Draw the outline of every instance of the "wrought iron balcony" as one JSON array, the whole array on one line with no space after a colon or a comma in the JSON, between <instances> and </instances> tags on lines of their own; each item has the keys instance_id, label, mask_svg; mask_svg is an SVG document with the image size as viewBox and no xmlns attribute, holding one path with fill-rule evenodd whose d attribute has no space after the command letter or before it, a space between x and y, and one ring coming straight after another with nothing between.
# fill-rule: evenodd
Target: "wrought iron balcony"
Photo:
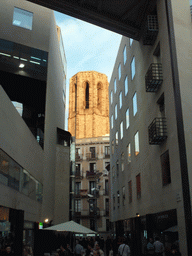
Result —
<instances>
[{"instance_id":1,"label":"wrought iron balcony","mask_svg":"<svg viewBox=\"0 0 192 256\"><path fill-rule=\"evenodd\" d=\"M108 189L104 189L103 191L103 195L109 195L109 190Z\"/></svg>"},{"instance_id":2,"label":"wrought iron balcony","mask_svg":"<svg viewBox=\"0 0 192 256\"><path fill-rule=\"evenodd\" d=\"M74 196L76 198L83 198L88 196L88 190L86 189L82 189L75 191Z\"/></svg>"},{"instance_id":3,"label":"wrought iron balcony","mask_svg":"<svg viewBox=\"0 0 192 256\"><path fill-rule=\"evenodd\" d=\"M167 133L166 118L155 118L151 124L150 124L148 128L149 136L149 144L154 145L160 145L167 137Z\"/></svg>"},{"instance_id":4,"label":"wrought iron balcony","mask_svg":"<svg viewBox=\"0 0 192 256\"><path fill-rule=\"evenodd\" d=\"M148 15L147 18L146 24L144 29L143 36L143 44L146 45L153 45L156 40L158 33L159 29L158 26L158 22L157 15Z\"/></svg>"},{"instance_id":5,"label":"wrought iron balcony","mask_svg":"<svg viewBox=\"0 0 192 256\"><path fill-rule=\"evenodd\" d=\"M78 153L76 153L75 156L75 160L78 161L82 161L82 155Z\"/></svg>"},{"instance_id":6,"label":"wrought iron balcony","mask_svg":"<svg viewBox=\"0 0 192 256\"><path fill-rule=\"evenodd\" d=\"M103 173L101 173L97 170L98 171L94 170L90 170L92 171L86 171L86 178L91 179L92 178L97 179L95 178L99 178L99 176Z\"/></svg>"},{"instance_id":7,"label":"wrought iron balcony","mask_svg":"<svg viewBox=\"0 0 192 256\"><path fill-rule=\"evenodd\" d=\"M97 154L94 152L88 152L90 153L86 153L86 158L88 161L92 160L96 160L97 158Z\"/></svg>"},{"instance_id":8,"label":"wrought iron balcony","mask_svg":"<svg viewBox=\"0 0 192 256\"><path fill-rule=\"evenodd\" d=\"M146 88L146 92L156 92L159 88L163 81L162 66L162 64L160 63L152 63L149 68L146 74L145 79Z\"/></svg>"},{"instance_id":9,"label":"wrought iron balcony","mask_svg":"<svg viewBox=\"0 0 192 256\"><path fill-rule=\"evenodd\" d=\"M110 154L106 154L105 152L104 157L105 158L110 158Z\"/></svg>"},{"instance_id":10,"label":"wrought iron balcony","mask_svg":"<svg viewBox=\"0 0 192 256\"><path fill-rule=\"evenodd\" d=\"M75 178L78 179L83 179L83 176L81 171L76 171L75 174Z\"/></svg>"}]
</instances>

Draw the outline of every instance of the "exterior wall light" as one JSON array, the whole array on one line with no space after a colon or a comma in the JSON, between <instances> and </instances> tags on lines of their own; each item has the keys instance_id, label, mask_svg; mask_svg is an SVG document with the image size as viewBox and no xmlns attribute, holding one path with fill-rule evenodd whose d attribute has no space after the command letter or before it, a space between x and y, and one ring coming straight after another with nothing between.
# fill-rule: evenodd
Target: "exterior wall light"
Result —
<instances>
[{"instance_id":1,"label":"exterior wall light","mask_svg":"<svg viewBox=\"0 0 192 256\"><path fill-rule=\"evenodd\" d=\"M19 68L24 68L25 65L22 63L20 63Z\"/></svg>"}]
</instances>

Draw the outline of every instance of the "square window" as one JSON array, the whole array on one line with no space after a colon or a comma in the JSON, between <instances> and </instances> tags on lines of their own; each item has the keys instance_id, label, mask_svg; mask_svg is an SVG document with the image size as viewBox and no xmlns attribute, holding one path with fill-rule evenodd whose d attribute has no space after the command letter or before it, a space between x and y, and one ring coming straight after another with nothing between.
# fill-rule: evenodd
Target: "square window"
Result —
<instances>
[{"instance_id":1,"label":"square window","mask_svg":"<svg viewBox=\"0 0 192 256\"><path fill-rule=\"evenodd\" d=\"M115 121L117 118L117 103L115 106Z\"/></svg>"},{"instance_id":2,"label":"square window","mask_svg":"<svg viewBox=\"0 0 192 256\"><path fill-rule=\"evenodd\" d=\"M134 56L131 62L131 69L132 81L135 75L135 58Z\"/></svg>"},{"instance_id":3,"label":"square window","mask_svg":"<svg viewBox=\"0 0 192 256\"><path fill-rule=\"evenodd\" d=\"M128 77L127 75L124 81L125 95L126 96L128 92Z\"/></svg>"},{"instance_id":4,"label":"square window","mask_svg":"<svg viewBox=\"0 0 192 256\"><path fill-rule=\"evenodd\" d=\"M126 114L126 129L130 128L129 127L129 109L127 109Z\"/></svg>"},{"instance_id":5,"label":"square window","mask_svg":"<svg viewBox=\"0 0 192 256\"><path fill-rule=\"evenodd\" d=\"M138 131L135 135L135 155L136 157L139 153L139 133Z\"/></svg>"},{"instance_id":6,"label":"square window","mask_svg":"<svg viewBox=\"0 0 192 256\"><path fill-rule=\"evenodd\" d=\"M13 25L21 27L27 29L32 30L33 14L33 13L16 7L14 7L13 21L12 23Z\"/></svg>"},{"instance_id":7,"label":"square window","mask_svg":"<svg viewBox=\"0 0 192 256\"><path fill-rule=\"evenodd\" d=\"M121 79L121 63L120 63L118 68L119 80Z\"/></svg>"},{"instance_id":8,"label":"square window","mask_svg":"<svg viewBox=\"0 0 192 256\"><path fill-rule=\"evenodd\" d=\"M116 83L116 79L115 77L114 84L114 93L116 93L117 87Z\"/></svg>"},{"instance_id":9,"label":"square window","mask_svg":"<svg viewBox=\"0 0 192 256\"><path fill-rule=\"evenodd\" d=\"M121 110L122 106L122 92L120 92L119 97L119 107Z\"/></svg>"},{"instance_id":10,"label":"square window","mask_svg":"<svg viewBox=\"0 0 192 256\"><path fill-rule=\"evenodd\" d=\"M136 91L133 97L133 116L135 116L137 112L137 94Z\"/></svg>"},{"instance_id":11,"label":"square window","mask_svg":"<svg viewBox=\"0 0 192 256\"><path fill-rule=\"evenodd\" d=\"M120 137L122 140L123 136L123 120L120 124Z\"/></svg>"},{"instance_id":12,"label":"square window","mask_svg":"<svg viewBox=\"0 0 192 256\"><path fill-rule=\"evenodd\" d=\"M125 45L123 53L124 59L124 65L125 65L127 58L126 49L126 45Z\"/></svg>"}]
</instances>

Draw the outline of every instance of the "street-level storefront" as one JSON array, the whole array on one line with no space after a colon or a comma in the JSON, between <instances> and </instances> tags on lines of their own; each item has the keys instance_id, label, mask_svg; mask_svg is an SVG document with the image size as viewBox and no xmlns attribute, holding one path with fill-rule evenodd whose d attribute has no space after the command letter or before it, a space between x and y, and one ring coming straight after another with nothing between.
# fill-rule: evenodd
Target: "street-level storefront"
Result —
<instances>
[{"instance_id":1,"label":"street-level storefront","mask_svg":"<svg viewBox=\"0 0 192 256\"><path fill-rule=\"evenodd\" d=\"M116 237L126 236L131 249L131 256L144 255L146 254L146 246L148 242L149 238L153 238L153 241L157 235L161 240L166 248L169 249L173 244L179 247L178 233L177 220L177 213L176 209L172 209L172 210L150 214L145 215L116 222Z\"/></svg>"}]
</instances>

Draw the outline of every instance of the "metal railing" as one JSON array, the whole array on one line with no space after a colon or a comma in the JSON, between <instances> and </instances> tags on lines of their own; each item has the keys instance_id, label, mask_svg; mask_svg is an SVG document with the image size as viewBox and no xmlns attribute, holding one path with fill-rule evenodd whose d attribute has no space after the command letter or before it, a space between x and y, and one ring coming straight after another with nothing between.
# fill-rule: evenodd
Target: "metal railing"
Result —
<instances>
[{"instance_id":1,"label":"metal railing","mask_svg":"<svg viewBox=\"0 0 192 256\"><path fill-rule=\"evenodd\" d=\"M151 63L151 64L146 74L145 78L146 92L156 92L159 88L163 81L162 64L160 63Z\"/></svg>"},{"instance_id":2,"label":"metal railing","mask_svg":"<svg viewBox=\"0 0 192 256\"><path fill-rule=\"evenodd\" d=\"M148 15L147 17L146 24L144 29L143 38L143 44L146 45L153 45L156 40L158 33L159 30L158 23L157 15Z\"/></svg>"},{"instance_id":3,"label":"metal railing","mask_svg":"<svg viewBox=\"0 0 192 256\"><path fill-rule=\"evenodd\" d=\"M162 118L164 117L160 118L155 118L149 126L148 128L149 138L149 144L154 145L160 145L167 137L167 131L166 118Z\"/></svg>"}]
</instances>

